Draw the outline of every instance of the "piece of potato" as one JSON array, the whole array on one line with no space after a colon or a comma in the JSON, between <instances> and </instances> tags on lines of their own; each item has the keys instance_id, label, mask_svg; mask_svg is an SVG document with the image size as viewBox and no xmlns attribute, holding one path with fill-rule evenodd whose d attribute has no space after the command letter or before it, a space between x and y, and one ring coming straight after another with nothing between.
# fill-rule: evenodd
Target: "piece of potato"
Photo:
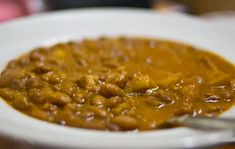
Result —
<instances>
[{"instance_id":1,"label":"piece of potato","mask_svg":"<svg viewBox=\"0 0 235 149\"><path fill-rule=\"evenodd\" d=\"M142 74L136 74L131 81L127 83L124 89L125 91L129 93L134 92L142 92L148 89L152 88L156 86L155 82L151 79L150 80L149 76Z\"/></svg>"}]
</instances>

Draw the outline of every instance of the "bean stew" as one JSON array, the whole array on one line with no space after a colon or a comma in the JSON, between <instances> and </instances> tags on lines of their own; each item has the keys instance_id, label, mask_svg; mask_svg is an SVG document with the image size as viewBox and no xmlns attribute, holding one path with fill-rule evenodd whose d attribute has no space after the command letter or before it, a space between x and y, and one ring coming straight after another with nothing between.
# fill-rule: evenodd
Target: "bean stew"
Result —
<instances>
[{"instance_id":1,"label":"bean stew","mask_svg":"<svg viewBox=\"0 0 235 149\"><path fill-rule=\"evenodd\" d=\"M194 115L215 116L227 110L233 105L235 98L235 66L222 58L212 53L187 45L170 41L141 38L122 37L116 38L102 37L97 39L85 39L80 42L74 42L60 43L50 47L37 48L26 54L14 60L10 61L6 67L2 72L0 78L0 95L9 105L22 112L38 119L62 125L81 128L102 130L119 131L139 131L160 129L161 124L168 119L177 115L188 114Z\"/></svg>"}]
</instances>

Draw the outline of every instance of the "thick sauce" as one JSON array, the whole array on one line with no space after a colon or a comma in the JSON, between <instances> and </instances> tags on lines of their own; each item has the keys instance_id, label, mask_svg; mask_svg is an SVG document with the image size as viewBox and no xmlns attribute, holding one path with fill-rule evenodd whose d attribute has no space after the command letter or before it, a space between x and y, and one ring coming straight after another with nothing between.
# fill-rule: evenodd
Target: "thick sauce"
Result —
<instances>
[{"instance_id":1,"label":"thick sauce","mask_svg":"<svg viewBox=\"0 0 235 149\"><path fill-rule=\"evenodd\" d=\"M191 46L173 42L150 39L134 38L101 38L94 40L87 39L77 43L71 42L58 44L48 48L42 48L36 49L25 55L15 60L10 61L0 77L0 96L16 109L26 114L39 119L63 125L82 128L106 130L118 131L137 130L148 130L159 129L160 124L173 116L178 115L185 114L213 116L220 114L232 106L235 99L235 70L234 66L216 55L195 48Z\"/></svg>"}]
</instances>

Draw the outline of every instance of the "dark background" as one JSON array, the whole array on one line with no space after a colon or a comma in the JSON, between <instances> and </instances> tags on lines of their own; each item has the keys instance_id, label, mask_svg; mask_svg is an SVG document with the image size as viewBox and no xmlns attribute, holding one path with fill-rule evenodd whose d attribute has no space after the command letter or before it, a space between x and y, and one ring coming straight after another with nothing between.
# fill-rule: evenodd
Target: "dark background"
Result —
<instances>
[{"instance_id":1,"label":"dark background","mask_svg":"<svg viewBox=\"0 0 235 149\"><path fill-rule=\"evenodd\" d=\"M201 14L209 12L235 10L235 0L45 0L46 3L49 9L53 10L64 9L72 8L93 7L101 7L99 6L106 7L110 6L121 7L135 7L148 8L152 8L159 4L167 4L164 6L171 5L176 5L174 4L182 5L186 8L188 13L195 14Z\"/></svg>"}]
</instances>

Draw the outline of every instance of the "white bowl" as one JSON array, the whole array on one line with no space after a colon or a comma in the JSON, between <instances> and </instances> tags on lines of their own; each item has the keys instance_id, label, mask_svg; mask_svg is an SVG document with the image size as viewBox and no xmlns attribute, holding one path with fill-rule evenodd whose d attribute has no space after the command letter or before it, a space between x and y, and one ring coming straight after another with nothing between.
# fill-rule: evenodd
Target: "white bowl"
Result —
<instances>
[{"instance_id":1,"label":"white bowl","mask_svg":"<svg viewBox=\"0 0 235 149\"><path fill-rule=\"evenodd\" d=\"M71 40L71 39L78 40L87 37L96 37L105 35L112 36L126 35L127 36L142 36L171 39L188 43L201 48L208 49L219 54L231 62L235 63L235 32L225 30L214 25L202 22L192 17L178 14L160 14L152 11L132 9L86 9L82 10L73 10L39 15L17 20L12 22L0 25L0 47L1 51L0 58L0 67L2 70L8 61L38 46L45 46L53 44L57 42ZM119 132L108 132L82 129L65 127L41 121L27 116L16 111L1 100L0 103L0 134L35 144L50 147L73 148L96 148L105 149L118 148L122 149L141 148L178 148L193 147L209 145L225 140L231 136L231 132L205 132L197 131L185 128L180 128L137 133ZM235 116L235 112L232 108L224 115L231 116Z\"/></svg>"}]
</instances>

